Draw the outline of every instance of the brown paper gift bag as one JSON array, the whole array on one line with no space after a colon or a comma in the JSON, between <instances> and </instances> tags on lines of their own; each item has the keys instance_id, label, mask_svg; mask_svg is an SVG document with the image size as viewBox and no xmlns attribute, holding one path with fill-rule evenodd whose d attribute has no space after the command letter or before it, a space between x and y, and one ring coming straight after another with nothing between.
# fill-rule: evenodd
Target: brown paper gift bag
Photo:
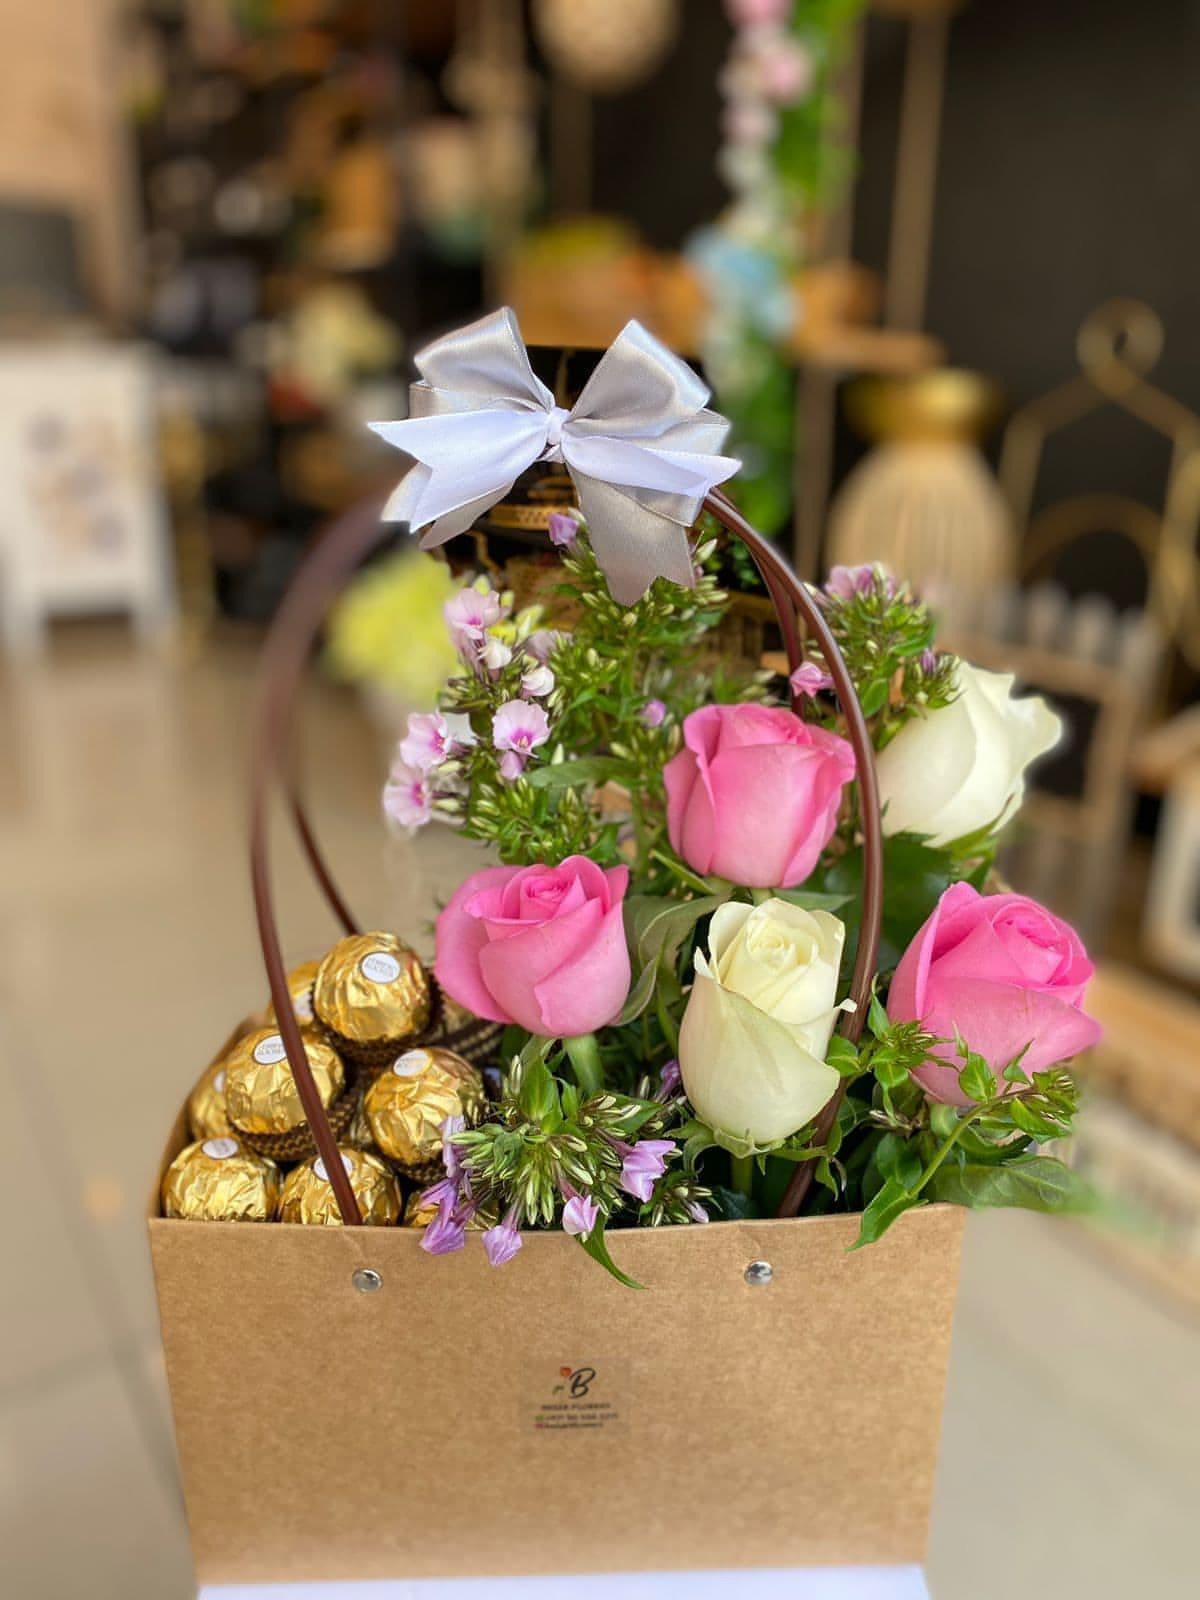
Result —
<instances>
[{"instance_id":1,"label":"brown paper gift bag","mask_svg":"<svg viewBox=\"0 0 1200 1600\"><path fill-rule=\"evenodd\" d=\"M495 1272L478 1249L432 1262L420 1250L420 1231L356 1227L357 1211L303 1053L287 992L266 864L267 793L284 753L291 700L327 597L376 536L377 502L337 523L303 566L266 644L254 791L252 874L271 993L301 1097L348 1227L203 1224L161 1218L156 1191L149 1226L171 1398L198 1577L203 1583L920 1562L925 1550L964 1213L941 1205L908 1213L870 1249L850 1252L859 1220L846 1214L611 1232L617 1262L647 1287L641 1293L619 1286L562 1233L528 1233L518 1258ZM860 1007L844 1027L855 1037L872 980L882 889L871 749L861 717L852 714L867 835L864 913L851 990ZM720 495L708 507L749 545L771 589L790 654L797 651L797 610L820 640L845 706L849 679L802 586ZM354 929L294 793L292 810L314 871L343 927ZM165 1152L164 1167L186 1141L182 1117Z\"/></svg>"}]
</instances>

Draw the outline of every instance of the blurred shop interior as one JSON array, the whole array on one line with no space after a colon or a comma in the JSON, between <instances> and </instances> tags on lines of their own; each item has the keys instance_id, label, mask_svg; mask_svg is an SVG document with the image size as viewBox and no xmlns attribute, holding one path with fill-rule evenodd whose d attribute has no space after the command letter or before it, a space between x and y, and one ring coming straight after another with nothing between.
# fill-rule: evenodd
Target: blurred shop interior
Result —
<instances>
[{"instance_id":1,"label":"blurred shop interior","mask_svg":"<svg viewBox=\"0 0 1200 1600\"><path fill-rule=\"evenodd\" d=\"M634 315L705 370L747 466L744 506L812 579L834 562L884 561L937 599L948 641L1049 695L1069 720L1071 742L1039 773L1037 801L1005 864L1010 881L1074 919L1103 961L1096 1002L1109 1036L1088 1069L1096 1091L1080 1157L1141 1210L1137 1240L1110 1246L1179 1303L1200 1309L1200 574L1200 328L1194 152L1200 141L1195 7L1166 3L1137 18L1118 0L810 0L786 50L755 61L754 28L779 7L747 0L171 0L0 0L0 389L8 497L0 528L0 615L8 702L47 662L116 649L166 654L184 674L219 653L254 650L299 559L330 518L396 478L396 459L363 424L404 414L414 349L494 304L512 304L544 377L569 398L600 348ZM404 551L394 540L375 557L332 622L320 670L348 713L387 726L428 693L429 666L403 647L413 627ZM474 556L532 592L545 579L537 517L567 492L552 470L517 486L517 512L478 531ZM778 645L747 577L741 648L769 655Z\"/></svg>"}]
</instances>

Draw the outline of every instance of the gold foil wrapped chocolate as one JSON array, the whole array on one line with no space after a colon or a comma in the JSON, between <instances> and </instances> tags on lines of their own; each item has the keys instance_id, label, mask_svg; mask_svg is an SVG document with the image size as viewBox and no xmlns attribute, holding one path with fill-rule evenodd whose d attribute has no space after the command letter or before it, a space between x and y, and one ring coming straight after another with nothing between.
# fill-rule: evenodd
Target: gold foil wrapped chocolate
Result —
<instances>
[{"instance_id":1,"label":"gold foil wrapped chocolate","mask_svg":"<svg viewBox=\"0 0 1200 1600\"><path fill-rule=\"evenodd\" d=\"M459 1056L435 1046L412 1048L403 1054L367 1088L364 1105L377 1148L414 1182L430 1182L441 1174L442 1126L447 1117L463 1116L468 1124L478 1121L487 1102L479 1072Z\"/></svg>"},{"instance_id":2,"label":"gold foil wrapped chocolate","mask_svg":"<svg viewBox=\"0 0 1200 1600\"><path fill-rule=\"evenodd\" d=\"M188 1145L172 1162L163 1180L162 1201L164 1216L189 1220L266 1222L274 1217L281 1190L281 1175L275 1163L249 1149L232 1137L215 1137Z\"/></svg>"},{"instance_id":3,"label":"gold foil wrapped chocolate","mask_svg":"<svg viewBox=\"0 0 1200 1600\"><path fill-rule=\"evenodd\" d=\"M438 1216L438 1207L435 1203L423 1201L424 1190L418 1189L409 1195L404 1211L403 1225L407 1227L426 1227Z\"/></svg>"},{"instance_id":4,"label":"gold foil wrapped chocolate","mask_svg":"<svg viewBox=\"0 0 1200 1600\"><path fill-rule=\"evenodd\" d=\"M230 1136L233 1131L229 1120L225 1099L226 1068L224 1058L219 1058L206 1069L192 1090L187 1103L187 1117L192 1139L199 1140Z\"/></svg>"},{"instance_id":5,"label":"gold foil wrapped chocolate","mask_svg":"<svg viewBox=\"0 0 1200 1600\"><path fill-rule=\"evenodd\" d=\"M263 1028L239 1041L226 1058L225 1098L228 1115L235 1132L264 1135L283 1134L301 1126L306 1119L280 1034L272 1028ZM311 1073L323 1104L327 1109L343 1092L346 1082L345 1067L336 1052L327 1044L306 1034L303 1040Z\"/></svg>"},{"instance_id":6,"label":"gold foil wrapped chocolate","mask_svg":"<svg viewBox=\"0 0 1200 1600\"><path fill-rule=\"evenodd\" d=\"M343 1145L339 1151L364 1224L385 1226L397 1224L401 1206L399 1187L395 1176L377 1156ZM322 1158L317 1155L294 1169L284 1183L277 1214L281 1222L314 1225L340 1225L342 1221L335 1194Z\"/></svg>"},{"instance_id":7,"label":"gold foil wrapped chocolate","mask_svg":"<svg viewBox=\"0 0 1200 1600\"><path fill-rule=\"evenodd\" d=\"M378 1068L390 1063L404 1046L422 1033L429 1024L431 1008L430 980L414 950L389 933L353 935L339 941L321 963L314 983L313 1004L317 1019L336 1048L355 1061Z\"/></svg>"},{"instance_id":8,"label":"gold foil wrapped chocolate","mask_svg":"<svg viewBox=\"0 0 1200 1600\"><path fill-rule=\"evenodd\" d=\"M286 982L296 1022L303 1028L312 1028L315 1023L313 1004L313 988L320 962L310 961L293 968L287 975ZM268 1004L265 1016L269 1025L277 1025L277 1016L273 1002Z\"/></svg>"}]
</instances>

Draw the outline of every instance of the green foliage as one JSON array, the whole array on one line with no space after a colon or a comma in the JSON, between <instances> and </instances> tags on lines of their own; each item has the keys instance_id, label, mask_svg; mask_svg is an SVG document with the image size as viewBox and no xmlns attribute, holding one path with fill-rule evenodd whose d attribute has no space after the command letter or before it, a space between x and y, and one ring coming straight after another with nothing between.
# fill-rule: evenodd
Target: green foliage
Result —
<instances>
[{"instance_id":1,"label":"green foliage","mask_svg":"<svg viewBox=\"0 0 1200 1600\"><path fill-rule=\"evenodd\" d=\"M516 620L512 660L493 672L464 671L450 681L441 701L443 710L468 714L477 742L442 769L465 791L438 803L441 811L461 821L465 835L491 843L504 863L560 862L569 854L585 854L607 867L628 858L619 847L619 817L627 810L636 846L631 864L636 883L661 884L664 870L654 854L665 846L665 799L661 778L662 767L678 747L682 718L710 699L756 693L752 684L721 683L701 664L700 645L726 609L727 599L710 570L714 546L704 541L694 553L700 575L690 592L659 578L640 602L625 608L614 601L584 531L563 557L562 595L581 610L570 632L559 635L547 663L555 676L555 690L543 701L552 737L532 754L521 777L504 780L492 741L492 719L501 705L521 697L521 678L535 664L524 643L538 623L537 615ZM658 727L647 726L641 713L650 700L662 701L666 714Z\"/></svg>"}]
</instances>

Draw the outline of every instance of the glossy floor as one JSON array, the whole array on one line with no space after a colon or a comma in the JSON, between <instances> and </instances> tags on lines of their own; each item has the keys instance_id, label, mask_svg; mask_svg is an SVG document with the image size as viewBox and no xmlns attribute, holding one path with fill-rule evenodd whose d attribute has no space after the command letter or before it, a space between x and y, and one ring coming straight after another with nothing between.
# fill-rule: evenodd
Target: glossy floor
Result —
<instances>
[{"instance_id":1,"label":"glossy floor","mask_svg":"<svg viewBox=\"0 0 1200 1600\"><path fill-rule=\"evenodd\" d=\"M230 1019L262 1002L244 863L244 738L252 664L248 648L226 644L185 660L140 655L121 637L88 634L58 642L47 662L0 678L0 893L5 907L0 940L0 1285L0 1592L17 1600L180 1600L192 1592L144 1241L143 1190L182 1092ZM1076 1228L1005 1213L971 1220L955 1342L929 1572L935 1600L1003 1600L1016 1595L1103 1600L1141 1590L1167 1600L1199 1592L1200 1338L1187 1316L1117 1273ZM350 898L419 939L435 898L461 875L466 846L444 831L414 846L384 841L376 816L381 746L352 701L318 689L307 705L314 805ZM327 940L328 920L280 829L281 914L288 957L304 959ZM814 1446L812 1470L853 1471Z\"/></svg>"}]
</instances>

